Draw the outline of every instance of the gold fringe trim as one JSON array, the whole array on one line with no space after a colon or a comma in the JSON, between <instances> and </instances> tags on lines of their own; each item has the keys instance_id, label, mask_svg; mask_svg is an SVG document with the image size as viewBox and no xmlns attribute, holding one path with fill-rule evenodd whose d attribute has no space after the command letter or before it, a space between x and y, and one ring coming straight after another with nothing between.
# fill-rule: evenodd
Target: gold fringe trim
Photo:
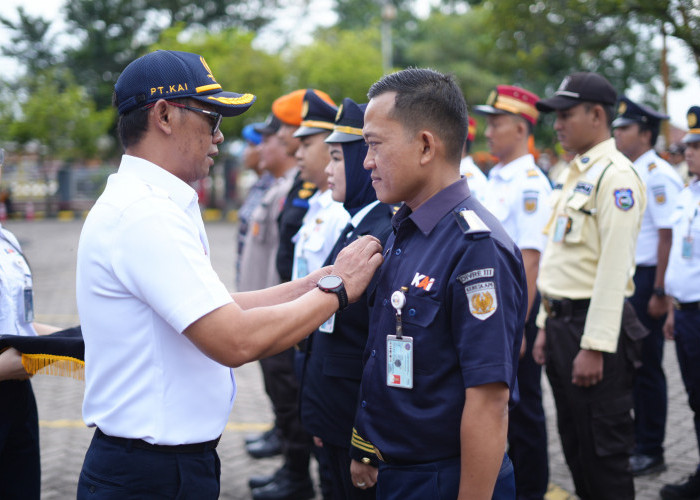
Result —
<instances>
[{"instance_id":1,"label":"gold fringe trim","mask_svg":"<svg viewBox=\"0 0 700 500\"><path fill-rule=\"evenodd\" d=\"M22 363L26 371L32 375L41 374L69 377L79 380L85 380L84 369L84 361L74 357L43 354L26 354L22 353Z\"/></svg>"}]
</instances>

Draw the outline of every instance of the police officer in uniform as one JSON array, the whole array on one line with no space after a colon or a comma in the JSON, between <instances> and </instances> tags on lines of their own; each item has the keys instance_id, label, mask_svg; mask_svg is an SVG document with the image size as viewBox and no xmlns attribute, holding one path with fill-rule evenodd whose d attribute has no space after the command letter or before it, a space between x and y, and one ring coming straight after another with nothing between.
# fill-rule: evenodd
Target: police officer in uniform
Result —
<instances>
[{"instance_id":1,"label":"police officer in uniform","mask_svg":"<svg viewBox=\"0 0 700 500\"><path fill-rule=\"evenodd\" d=\"M540 299L536 286L540 257L547 242L543 232L550 214L549 200L551 184L535 162L533 155L529 153L528 144L539 114L535 106L540 97L518 86L500 85L492 91L486 104L475 106L474 113L486 115L487 123L485 134L491 153L500 160L489 172L487 197L484 204L499 220L522 253L528 287L528 308L521 360L518 367L519 404L510 411L508 438L509 446L508 453L515 469L516 487L518 499L542 499L547 491L548 477L547 434L541 387L541 366L534 361L531 354L537 331L535 320L540 304Z\"/></svg>"},{"instance_id":2,"label":"police officer in uniform","mask_svg":"<svg viewBox=\"0 0 700 500\"><path fill-rule=\"evenodd\" d=\"M487 177L479 167L475 163L472 156L470 155L472 144L476 137L477 125L476 120L470 116L468 118L468 133L462 154L462 159L460 163L460 174L467 179L471 192L477 199L483 203L485 199L487 187Z\"/></svg>"},{"instance_id":3,"label":"police officer in uniform","mask_svg":"<svg viewBox=\"0 0 700 500\"><path fill-rule=\"evenodd\" d=\"M675 205L675 199L683 186L682 181L671 165L657 155L653 149L659 134L661 120L667 120L668 116L621 96L618 105L618 115L613 124L616 147L632 161L635 169L645 184L648 203L644 213L636 248L636 269L634 277L635 291L630 300L638 316L650 333L643 341L642 354L642 366L636 371L634 392L635 410L635 451L630 460L630 467L634 475L642 475L666 470L663 452L667 407L666 381L662 366L664 338L662 330L667 308L664 279L672 239L670 217Z\"/></svg>"},{"instance_id":4,"label":"police officer in uniform","mask_svg":"<svg viewBox=\"0 0 700 500\"><path fill-rule=\"evenodd\" d=\"M700 106L692 106L687 113L689 131L682 140L686 146L685 155L692 181L677 197L674 211L671 217L673 236L673 240L666 275L666 290L672 300L664 327L664 333L667 338L675 340L677 356L690 407L693 412L697 444L700 451L700 285L700 203L700 130ZM695 471L684 481L677 484L667 484L660 491L661 498L665 500L687 500L700 498L700 464Z\"/></svg>"},{"instance_id":5,"label":"police officer in uniform","mask_svg":"<svg viewBox=\"0 0 700 500\"><path fill-rule=\"evenodd\" d=\"M543 298L537 321L539 332L532 354L538 362L544 362L546 344L546 371L552 388L557 410L558 427L565 457L573 477L577 495L583 500L633 499L635 494L629 459L633 447L634 433L631 413L634 366L628 355L636 345L628 336L643 336L628 325L638 324L632 307L624 301L633 293L634 250L646 201L644 184L627 158L616 149L610 131L617 95L611 84L599 74L582 72L566 76L553 97L540 100L535 106L542 112L557 112L554 128L564 149L577 154L560 178L562 188L554 191L553 213L546 228L548 241L540 267L538 286Z\"/></svg>"},{"instance_id":6,"label":"police officer in uniform","mask_svg":"<svg viewBox=\"0 0 700 500\"><path fill-rule=\"evenodd\" d=\"M334 499L370 499L375 497L376 469L377 460L371 444L360 437L353 429L362 365L362 354L367 338L369 326L369 308L365 297L344 311L339 311L327 322L314 332L309 341L302 379L300 407L303 425L321 444L320 452L330 467ZM362 167L368 149L361 136L365 104L359 105L349 98L345 98L339 109L333 132L326 140L330 149L330 161L326 169L329 186L335 201L341 202L352 218L341 234L326 262L331 265L342 248L358 236L369 234L377 237L383 245L391 231L392 207L379 202L376 198L369 172Z\"/></svg>"},{"instance_id":7,"label":"police officer in uniform","mask_svg":"<svg viewBox=\"0 0 700 500\"><path fill-rule=\"evenodd\" d=\"M525 275L519 250L496 219L471 194L467 182L458 174L461 153L467 133L467 116L465 98L452 78L428 69L408 69L384 77L370 88L363 133L369 149L365 162L379 200L388 203L405 202L392 219L393 232L385 246L385 260L371 295L372 307L356 423L357 433L372 443L380 460L376 496L381 499L426 498L456 498L459 494L482 498L515 498L512 464L505 453L509 402L515 398L515 379L527 305Z\"/></svg>"}]
</instances>

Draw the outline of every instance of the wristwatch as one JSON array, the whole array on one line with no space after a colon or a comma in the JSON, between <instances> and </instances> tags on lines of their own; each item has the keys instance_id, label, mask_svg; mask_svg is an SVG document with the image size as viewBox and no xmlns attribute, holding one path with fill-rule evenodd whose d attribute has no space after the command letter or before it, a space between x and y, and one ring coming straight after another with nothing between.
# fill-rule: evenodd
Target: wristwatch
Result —
<instances>
[{"instance_id":1,"label":"wristwatch","mask_svg":"<svg viewBox=\"0 0 700 500\"><path fill-rule=\"evenodd\" d=\"M661 287L655 287L654 286L652 294L656 296L662 298L666 296L665 289Z\"/></svg>"},{"instance_id":2,"label":"wristwatch","mask_svg":"<svg viewBox=\"0 0 700 500\"><path fill-rule=\"evenodd\" d=\"M328 293L334 293L337 295L339 302L339 310L344 310L349 304L347 295L342 278L336 275L327 275L318 280L317 287L321 290Z\"/></svg>"}]
</instances>

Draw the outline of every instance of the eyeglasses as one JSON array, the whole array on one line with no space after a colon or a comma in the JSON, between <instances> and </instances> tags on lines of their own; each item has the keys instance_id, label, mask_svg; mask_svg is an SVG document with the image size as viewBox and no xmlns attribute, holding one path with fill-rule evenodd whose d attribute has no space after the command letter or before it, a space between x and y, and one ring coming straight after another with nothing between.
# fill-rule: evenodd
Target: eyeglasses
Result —
<instances>
[{"instance_id":1,"label":"eyeglasses","mask_svg":"<svg viewBox=\"0 0 700 500\"><path fill-rule=\"evenodd\" d=\"M222 114L204 109L185 105L177 102L166 100L165 102L170 105L181 108L196 112L201 113L208 116L213 122L211 130L211 135L214 136L218 132L223 116ZM153 107L156 104L154 103L144 106L144 110L145 109Z\"/></svg>"}]
</instances>

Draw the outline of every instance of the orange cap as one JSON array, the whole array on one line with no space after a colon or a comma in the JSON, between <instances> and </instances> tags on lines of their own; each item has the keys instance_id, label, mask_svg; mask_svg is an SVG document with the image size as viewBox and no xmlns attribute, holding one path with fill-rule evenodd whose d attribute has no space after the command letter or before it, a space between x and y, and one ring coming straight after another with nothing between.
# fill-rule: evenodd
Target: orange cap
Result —
<instances>
[{"instance_id":1,"label":"orange cap","mask_svg":"<svg viewBox=\"0 0 700 500\"><path fill-rule=\"evenodd\" d=\"M308 89L299 89L278 98L272 103L272 112L279 120L285 124L298 127L302 121L302 113L304 97ZM319 97L331 105L335 106L334 102L325 92L314 89L310 89Z\"/></svg>"}]
</instances>

